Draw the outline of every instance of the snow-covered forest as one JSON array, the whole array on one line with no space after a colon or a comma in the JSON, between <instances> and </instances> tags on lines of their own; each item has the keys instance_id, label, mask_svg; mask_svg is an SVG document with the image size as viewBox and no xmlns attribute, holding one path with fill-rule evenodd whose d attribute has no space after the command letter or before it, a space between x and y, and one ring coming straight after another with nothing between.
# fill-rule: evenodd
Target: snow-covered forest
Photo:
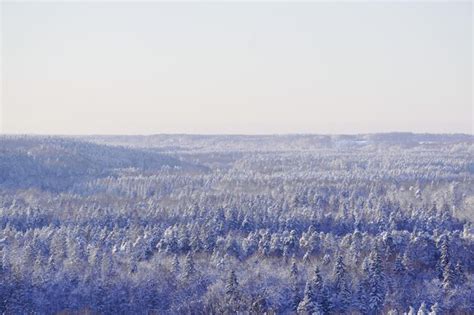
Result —
<instances>
[{"instance_id":1,"label":"snow-covered forest","mask_svg":"<svg viewBox=\"0 0 474 315\"><path fill-rule=\"evenodd\" d=\"M100 314L474 314L474 149L472 136L393 133L351 136L296 135L292 136L195 136L180 135L59 137L31 136L1 136L0 143L0 313L15 314L92 313Z\"/></svg>"}]
</instances>

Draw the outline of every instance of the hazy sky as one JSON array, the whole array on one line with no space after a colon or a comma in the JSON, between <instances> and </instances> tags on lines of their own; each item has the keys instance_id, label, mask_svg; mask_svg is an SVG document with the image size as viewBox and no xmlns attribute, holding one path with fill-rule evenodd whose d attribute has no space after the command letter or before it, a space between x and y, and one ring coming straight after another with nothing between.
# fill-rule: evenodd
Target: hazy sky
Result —
<instances>
[{"instance_id":1,"label":"hazy sky","mask_svg":"<svg viewBox=\"0 0 474 315\"><path fill-rule=\"evenodd\" d=\"M331 3L136 3L128 2L46 3L6 2L1 3L2 65L2 129L8 133L90 134L208 133L347 133L395 131L472 133L473 112L472 107L472 18L472 2L414 2L392 3L385 2Z\"/></svg>"}]
</instances>

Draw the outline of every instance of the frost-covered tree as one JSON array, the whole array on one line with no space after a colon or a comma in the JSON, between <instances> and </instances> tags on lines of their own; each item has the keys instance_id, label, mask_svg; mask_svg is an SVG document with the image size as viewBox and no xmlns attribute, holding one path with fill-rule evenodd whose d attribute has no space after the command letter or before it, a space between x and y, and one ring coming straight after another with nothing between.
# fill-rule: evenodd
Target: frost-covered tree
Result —
<instances>
[{"instance_id":1,"label":"frost-covered tree","mask_svg":"<svg viewBox=\"0 0 474 315\"><path fill-rule=\"evenodd\" d=\"M186 255L185 262L183 269L183 277L185 280L189 280L194 277L196 276L196 270L194 261L193 257L191 253L189 253Z\"/></svg>"},{"instance_id":2,"label":"frost-covered tree","mask_svg":"<svg viewBox=\"0 0 474 315\"><path fill-rule=\"evenodd\" d=\"M299 271L297 265L297 263L295 257L293 257L291 263L289 277L290 275L290 286L291 294L290 307L292 311L297 311L297 309L301 299L300 295L299 282Z\"/></svg>"},{"instance_id":3,"label":"frost-covered tree","mask_svg":"<svg viewBox=\"0 0 474 315\"><path fill-rule=\"evenodd\" d=\"M176 253L173 257L172 263L172 267L175 274L179 274L181 269L179 259L177 254Z\"/></svg>"},{"instance_id":4,"label":"frost-covered tree","mask_svg":"<svg viewBox=\"0 0 474 315\"><path fill-rule=\"evenodd\" d=\"M305 288L303 298L299 304L297 308L298 315L299 314L322 314L322 311L319 304L316 301L316 295L315 288L313 280L307 280Z\"/></svg>"},{"instance_id":5,"label":"frost-covered tree","mask_svg":"<svg viewBox=\"0 0 474 315\"><path fill-rule=\"evenodd\" d=\"M334 289L339 292L342 288L347 282L348 281L346 267L344 263L343 258L342 256L338 256L334 267L333 273Z\"/></svg>"},{"instance_id":6,"label":"frost-covered tree","mask_svg":"<svg viewBox=\"0 0 474 315\"><path fill-rule=\"evenodd\" d=\"M438 303L437 302L432 305L430 310L429 315L438 315L442 314L442 310Z\"/></svg>"},{"instance_id":7,"label":"frost-covered tree","mask_svg":"<svg viewBox=\"0 0 474 315\"><path fill-rule=\"evenodd\" d=\"M374 249L370 255L370 260L368 268L367 281L367 303L370 314L378 314L382 311L384 303L386 290L385 285L385 277L383 272L383 268L381 258L378 250Z\"/></svg>"},{"instance_id":8,"label":"frost-covered tree","mask_svg":"<svg viewBox=\"0 0 474 315\"><path fill-rule=\"evenodd\" d=\"M427 307L425 303L426 302L422 302L422 303L419 308L417 314L418 315L428 315L428 312Z\"/></svg>"},{"instance_id":9,"label":"frost-covered tree","mask_svg":"<svg viewBox=\"0 0 474 315\"><path fill-rule=\"evenodd\" d=\"M226 281L225 286L225 290L226 304L228 308L233 311L237 311L240 309L241 305L241 295L239 287L239 285L236 274L234 270L231 270Z\"/></svg>"}]
</instances>

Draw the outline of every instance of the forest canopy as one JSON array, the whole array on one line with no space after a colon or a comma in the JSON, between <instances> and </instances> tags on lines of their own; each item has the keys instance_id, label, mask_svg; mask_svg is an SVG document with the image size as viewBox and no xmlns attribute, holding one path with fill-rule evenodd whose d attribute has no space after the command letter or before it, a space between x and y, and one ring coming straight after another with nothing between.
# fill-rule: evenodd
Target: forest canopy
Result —
<instances>
[{"instance_id":1,"label":"forest canopy","mask_svg":"<svg viewBox=\"0 0 474 315\"><path fill-rule=\"evenodd\" d=\"M474 313L474 157L473 135L384 134L324 136L312 135L238 136L202 136L180 135L60 137L26 136L0 136L0 313L12 314L74 312L145 314L152 312L163 314L273 314L465 314Z\"/></svg>"}]
</instances>

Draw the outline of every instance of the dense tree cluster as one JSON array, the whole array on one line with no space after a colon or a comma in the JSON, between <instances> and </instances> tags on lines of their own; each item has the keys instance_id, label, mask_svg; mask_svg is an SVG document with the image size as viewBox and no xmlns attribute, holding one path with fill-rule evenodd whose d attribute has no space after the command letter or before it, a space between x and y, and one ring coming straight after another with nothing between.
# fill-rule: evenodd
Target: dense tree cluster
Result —
<instances>
[{"instance_id":1,"label":"dense tree cluster","mask_svg":"<svg viewBox=\"0 0 474 315\"><path fill-rule=\"evenodd\" d=\"M474 168L472 136L390 135L347 137L302 136L222 137L211 136L97 137L78 139L31 137L0 137L0 313L14 314L88 311L107 314L127 313L194 314L274 313L283 314L425 314L474 313L474 215Z\"/></svg>"}]
</instances>

